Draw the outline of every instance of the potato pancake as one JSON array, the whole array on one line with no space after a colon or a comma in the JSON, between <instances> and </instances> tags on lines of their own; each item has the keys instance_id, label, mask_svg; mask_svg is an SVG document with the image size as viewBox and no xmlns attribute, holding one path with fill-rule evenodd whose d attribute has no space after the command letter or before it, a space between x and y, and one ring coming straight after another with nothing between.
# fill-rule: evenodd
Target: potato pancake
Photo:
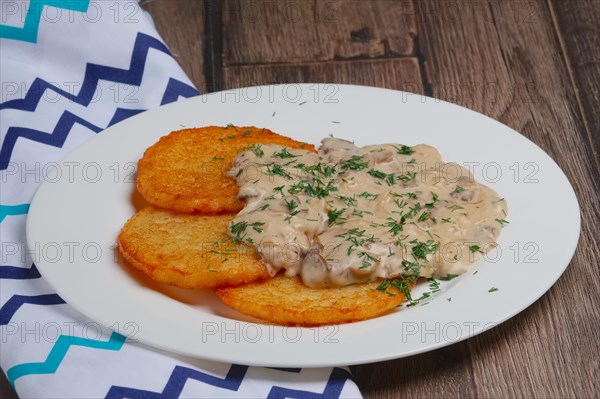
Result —
<instances>
[{"instance_id":1,"label":"potato pancake","mask_svg":"<svg viewBox=\"0 0 600 399\"><path fill-rule=\"evenodd\" d=\"M279 275L268 280L237 287L220 288L215 291L225 304L242 313L276 324L294 326L313 326L346 323L369 319L383 314L400 305L404 300L404 295L396 289L390 286L385 292L377 289L381 283L375 282L351 285L340 288L310 288L304 285L298 277L288 277Z\"/></svg>"},{"instance_id":2,"label":"potato pancake","mask_svg":"<svg viewBox=\"0 0 600 399\"><path fill-rule=\"evenodd\" d=\"M124 226L118 238L120 252L130 264L156 281L184 288L208 288L243 284L271 277L264 266L253 248L243 245L234 245L227 232L227 225L234 215L229 214L210 216L175 214L170 212L147 207L134 215Z\"/></svg>"},{"instance_id":3,"label":"potato pancake","mask_svg":"<svg viewBox=\"0 0 600 399\"><path fill-rule=\"evenodd\" d=\"M164 137L147 149L138 164L137 189L148 202L156 207L183 213L196 214L216 214L238 212L243 208L243 202L237 199L238 187L234 179L224 174L231 168L234 158L245 149L257 144L277 144L292 148L300 148L315 151L314 146L279 135L267 129L252 127L238 127L230 125L226 127L213 126L175 131Z\"/></svg>"}]
</instances>

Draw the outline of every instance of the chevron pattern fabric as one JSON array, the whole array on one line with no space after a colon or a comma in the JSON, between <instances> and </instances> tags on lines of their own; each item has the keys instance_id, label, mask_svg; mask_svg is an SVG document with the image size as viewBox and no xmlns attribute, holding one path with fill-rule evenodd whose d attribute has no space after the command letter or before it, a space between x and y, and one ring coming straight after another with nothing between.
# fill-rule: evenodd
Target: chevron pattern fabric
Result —
<instances>
[{"instance_id":1,"label":"chevron pattern fabric","mask_svg":"<svg viewBox=\"0 0 600 399\"><path fill-rule=\"evenodd\" d=\"M0 27L0 82L2 86L0 104L0 176L2 187L0 191L0 331L2 350L0 365L20 397L95 398L304 398L352 398L361 397L350 373L342 368L300 369L276 369L224 364L183 357L153 349L116 333L81 314L68 304L46 283L34 264L35 250L25 247L25 225L30 203L37 187L47 178L47 165L53 165L79 145L116 123L146 110L199 94L174 60L146 14L135 0L109 1L72 0L0 0L2 19Z\"/></svg>"}]
</instances>

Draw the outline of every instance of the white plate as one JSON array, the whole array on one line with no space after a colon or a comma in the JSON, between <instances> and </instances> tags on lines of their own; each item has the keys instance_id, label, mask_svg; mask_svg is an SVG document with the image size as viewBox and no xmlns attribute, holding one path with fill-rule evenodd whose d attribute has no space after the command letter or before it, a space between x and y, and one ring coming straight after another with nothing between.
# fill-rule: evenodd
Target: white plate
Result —
<instances>
[{"instance_id":1,"label":"white plate","mask_svg":"<svg viewBox=\"0 0 600 399\"><path fill-rule=\"evenodd\" d=\"M579 205L569 181L553 160L536 145L506 126L480 114L452 104L404 92L356 86L298 84L256 87L212 94L185 100L137 115L110 128L66 157L58 170L41 185L31 205L27 226L28 247L37 249L36 266L63 299L88 316L135 340L166 350L212 360L264 366L303 367L357 364L402 357L438 348L473 336L510 318L537 300L562 274L575 251L580 229ZM228 124L265 127L314 144L330 134L355 141L359 145L391 142L408 144L427 143L438 147L445 161L454 161L472 167L476 179L489 185L508 200L510 222L501 235L498 249L471 272L445 284L427 304L400 310L369 321L322 328L287 328L256 323L221 304L211 291L192 291L158 285L131 271L115 257L114 245L122 225L144 203L136 192L132 173L144 150L173 129Z\"/></svg>"}]
</instances>

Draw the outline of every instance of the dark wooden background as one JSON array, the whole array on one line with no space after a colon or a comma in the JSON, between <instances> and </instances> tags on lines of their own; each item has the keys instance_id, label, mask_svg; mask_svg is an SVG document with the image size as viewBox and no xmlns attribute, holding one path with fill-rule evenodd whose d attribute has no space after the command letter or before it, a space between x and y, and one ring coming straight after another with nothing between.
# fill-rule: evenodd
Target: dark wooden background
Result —
<instances>
[{"instance_id":1,"label":"dark wooden background","mask_svg":"<svg viewBox=\"0 0 600 399\"><path fill-rule=\"evenodd\" d=\"M585 397L600 398L600 0L520 0L507 1L437 0L291 0L241 1L145 0L142 5L153 17L158 30L184 69L201 92L272 83L314 82L361 84L417 92L463 105L507 124L539 145L559 164L573 184L581 206L582 232L578 248L568 270L552 289L524 312L482 335L442 349L404 359L351 367L358 385L366 398L427 397ZM11 397L4 380L4 397Z\"/></svg>"}]
</instances>

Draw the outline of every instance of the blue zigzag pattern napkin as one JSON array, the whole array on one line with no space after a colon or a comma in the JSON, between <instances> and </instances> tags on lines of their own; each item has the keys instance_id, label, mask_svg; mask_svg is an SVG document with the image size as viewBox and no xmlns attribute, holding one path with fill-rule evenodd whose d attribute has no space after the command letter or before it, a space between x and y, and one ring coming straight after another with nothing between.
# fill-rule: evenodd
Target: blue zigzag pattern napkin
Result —
<instances>
[{"instance_id":1,"label":"blue zigzag pattern napkin","mask_svg":"<svg viewBox=\"0 0 600 399\"><path fill-rule=\"evenodd\" d=\"M135 1L44 0L16 1L0 0L2 9L0 79L2 85L0 141L0 228L2 249L0 263L0 327L2 351L0 365L20 397L101 398L170 398L189 397L348 398L361 396L349 372L342 368L300 369L275 369L225 364L183 357L163 352L129 340L83 316L62 300L44 281L32 261L32 249L25 247L25 223L30 202L37 187L44 180L48 165L55 163L80 144L125 118L180 98L199 94L177 64L155 30L150 19Z\"/></svg>"}]
</instances>

